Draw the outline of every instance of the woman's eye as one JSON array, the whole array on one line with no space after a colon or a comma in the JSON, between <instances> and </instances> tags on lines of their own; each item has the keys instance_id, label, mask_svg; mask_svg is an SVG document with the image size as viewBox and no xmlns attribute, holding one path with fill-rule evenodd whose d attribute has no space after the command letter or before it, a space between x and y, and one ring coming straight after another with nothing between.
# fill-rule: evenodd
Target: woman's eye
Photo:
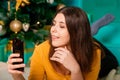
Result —
<instances>
[{"instance_id":1,"label":"woman's eye","mask_svg":"<svg viewBox=\"0 0 120 80\"><path fill-rule=\"evenodd\" d=\"M60 26L60 28L65 28L65 26Z\"/></svg>"}]
</instances>

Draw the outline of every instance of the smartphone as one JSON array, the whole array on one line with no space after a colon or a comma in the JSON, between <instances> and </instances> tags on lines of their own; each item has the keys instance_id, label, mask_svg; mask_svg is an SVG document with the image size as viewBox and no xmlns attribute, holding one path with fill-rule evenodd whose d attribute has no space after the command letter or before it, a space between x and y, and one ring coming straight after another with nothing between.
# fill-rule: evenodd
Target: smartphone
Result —
<instances>
[{"instance_id":1,"label":"smartphone","mask_svg":"<svg viewBox=\"0 0 120 80\"><path fill-rule=\"evenodd\" d=\"M14 38L13 41L12 45L13 47L13 54L20 54L20 58L22 58L23 60L22 62L16 62L12 64L19 64L24 63L24 47L24 42L21 40L17 38ZM23 71L24 73L24 67L22 68L18 68L15 70Z\"/></svg>"}]
</instances>

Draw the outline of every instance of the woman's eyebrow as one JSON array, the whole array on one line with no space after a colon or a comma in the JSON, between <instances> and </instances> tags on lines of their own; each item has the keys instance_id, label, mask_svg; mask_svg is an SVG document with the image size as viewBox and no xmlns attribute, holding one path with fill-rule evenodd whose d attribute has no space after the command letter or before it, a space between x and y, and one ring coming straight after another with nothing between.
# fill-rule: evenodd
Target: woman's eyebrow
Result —
<instances>
[{"instance_id":1,"label":"woman's eyebrow","mask_svg":"<svg viewBox=\"0 0 120 80\"><path fill-rule=\"evenodd\" d=\"M64 24L66 23L63 21L58 22ZM54 22L56 22L56 20L51 21Z\"/></svg>"}]
</instances>

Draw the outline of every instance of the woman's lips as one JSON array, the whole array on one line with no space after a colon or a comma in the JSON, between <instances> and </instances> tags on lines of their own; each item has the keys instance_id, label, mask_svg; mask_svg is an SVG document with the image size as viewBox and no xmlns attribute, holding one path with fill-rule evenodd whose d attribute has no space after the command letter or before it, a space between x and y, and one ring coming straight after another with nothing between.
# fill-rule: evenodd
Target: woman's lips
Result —
<instances>
[{"instance_id":1,"label":"woman's lips","mask_svg":"<svg viewBox=\"0 0 120 80\"><path fill-rule=\"evenodd\" d=\"M52 38L52 40L55 40L59 38L59 37L53 35Z\"/></svg>"}]
</instances>

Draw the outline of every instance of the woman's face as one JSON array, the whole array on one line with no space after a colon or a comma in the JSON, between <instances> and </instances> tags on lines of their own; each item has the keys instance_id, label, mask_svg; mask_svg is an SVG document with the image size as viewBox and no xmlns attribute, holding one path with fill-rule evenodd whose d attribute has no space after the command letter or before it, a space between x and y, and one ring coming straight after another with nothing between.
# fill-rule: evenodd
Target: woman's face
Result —
<instances>
[{"instance_id":1,"label":"woman's face","mask_svg":"<svg viewBox=\"0 0 120 80\"><path fill-rule=\"evenodd\" d=\"M67 45L68 45L70 38L70 34L69 36L68 30L66 24L64 15L62 13L58 13L60 14L57 14L55 18L53 19L52 26L50 31L51 35L52 45L55 47L63 47Z\"/></svg>"}]
</instances>

